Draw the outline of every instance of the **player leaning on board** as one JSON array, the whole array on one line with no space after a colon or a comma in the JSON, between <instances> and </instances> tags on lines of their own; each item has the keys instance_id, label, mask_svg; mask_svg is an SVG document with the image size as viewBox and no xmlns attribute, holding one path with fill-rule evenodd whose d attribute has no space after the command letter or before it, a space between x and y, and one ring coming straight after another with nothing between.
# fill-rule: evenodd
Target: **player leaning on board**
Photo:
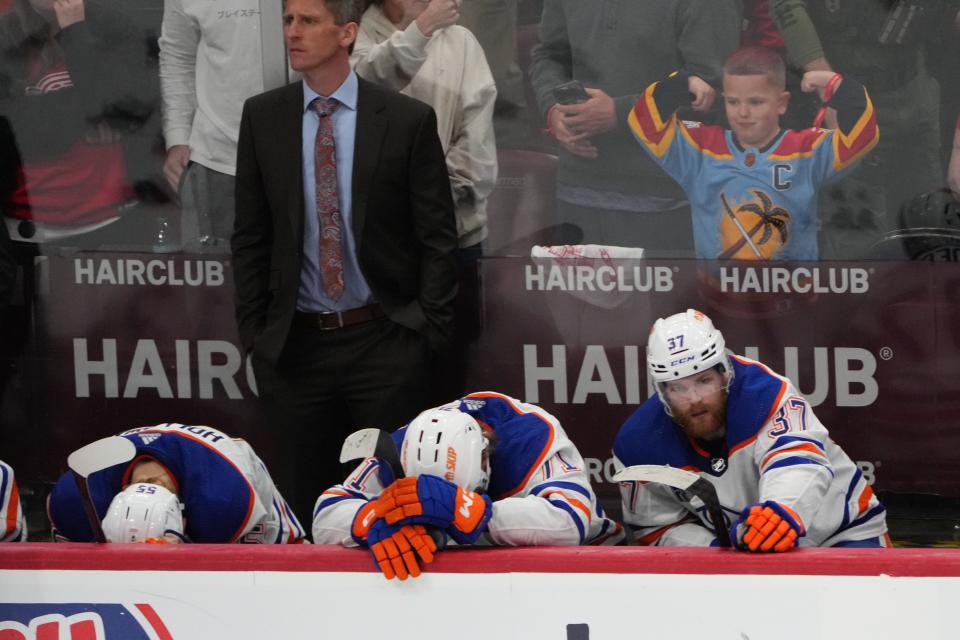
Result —
<instances>
[{"instance_id":1,"label":"player leaning on board","mask_svg":"<svg viewBox=\"0 0 960 640\"><path fill-rule=\"evenodd\" d=\"M695 473L715 487L733 544L739 549L760 552L787 551L795 546L890 547L884 509L858 468L830 436L796 386L761 363L725 352L724 338L704 313L692 309L655 321L647 344L647 368L657 391L622 426L613 445L617 468L639 465L666 465ZM621 481L624 522L633 527L641 544L716 546L718 537L701 500L665 484Z\"/></svg>"}]
</instances>

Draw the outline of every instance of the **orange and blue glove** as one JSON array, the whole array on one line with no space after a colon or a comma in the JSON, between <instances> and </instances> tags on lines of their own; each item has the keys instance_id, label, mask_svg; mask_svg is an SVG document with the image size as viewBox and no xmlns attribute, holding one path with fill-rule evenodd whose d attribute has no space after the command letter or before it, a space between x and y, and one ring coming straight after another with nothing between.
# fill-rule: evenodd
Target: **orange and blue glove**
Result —
<instances>
[{"instance_id":1,"label":"orange and blue glove","mask_svg":"<svg viewBox=\"0 0 960 640\"><path fill-rule=\"evenodd\" d=\"M372 525L378 518L376 511L378 503L378 499L374 499L367 502L359 509L354 517L351 528L351 536L356 543L360 546L367 546L367 539L368 533Z\"/></svg>"},{"instance_id":2,"label":"orange and blue glove","mask_svg":"<svg viewBox=\"0 0 960 640\"><path fill-rule=\"evenodd\" d=\"M377 517L383 518L388 524L424 524L444 531L459 544L473 544L486 529L492 513L492 504L489 497L462 488L443 478L429 475L399 479L380 494L376 508Z\"/></svg>"},{"instance_id":3,"label":"orange and blue glove","mask_svg":"<svg viewBox=\"0 0 960 640\"><path fill-rule=\"evenodd\" d=\"M739 549L754 552L785 552L796 546L797 540L805 531L797 515L786 506L774 501L768 501L761 504L751 505L744 509L739 519L731 528L730 535Z\"/></svg>"},{"instance_id":4,"label":"orange and blue glove","mask_svg":"<svg viewBox=\"0 0 960 640\"><path fill-rule=\"evenodd\" d=\"M375 520L371 526L367 535L367 542L379 569L388 580L396 577L402 581L410 577L418 577L421 573L421 564L428 564L433 561L437 546L434 540L422 525L410 525L394 526L386 524L383 520Z\"/></svg>"}]
</instances>

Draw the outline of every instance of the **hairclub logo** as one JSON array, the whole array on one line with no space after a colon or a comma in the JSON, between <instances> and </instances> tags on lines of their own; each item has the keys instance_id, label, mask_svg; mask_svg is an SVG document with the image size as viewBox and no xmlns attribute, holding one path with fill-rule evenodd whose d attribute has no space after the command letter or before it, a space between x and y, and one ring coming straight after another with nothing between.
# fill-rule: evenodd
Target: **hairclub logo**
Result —
<instances>
[{"instance_id":1,"label":"hairclub logo","mask_svg":"<svg viewBox=\"0 0 960 640\"><path fill-rule=\"evenodd\" d=\"M111 640L119 638L126 640L174 640L161 618L151 605L142 603L129 605L109 603L0 603L0 640Z\"/></svg>"}]
</instances>

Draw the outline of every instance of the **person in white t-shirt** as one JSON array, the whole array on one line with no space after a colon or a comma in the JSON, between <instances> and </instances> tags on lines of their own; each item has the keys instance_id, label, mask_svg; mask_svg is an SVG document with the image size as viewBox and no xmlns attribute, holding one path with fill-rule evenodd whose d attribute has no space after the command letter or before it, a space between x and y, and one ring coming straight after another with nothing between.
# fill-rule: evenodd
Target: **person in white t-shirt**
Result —
<instances>
[{"instance_id":1,"label":"person in white t-shirt","mask_svg":"<svg viewBox=\"0 0 960 640\"><path fill-rule=\"evenodd\" d=\"M164 177L172 190L179 193L182 207L181 240L186 251L228 251L234 216L234 181L240 118L244 100L264 91L263 82L259 1L255 0L165 0L161 34L159 64L163 112L163 132L167 151L163 169Z\"/></svg>"}]
</instances>

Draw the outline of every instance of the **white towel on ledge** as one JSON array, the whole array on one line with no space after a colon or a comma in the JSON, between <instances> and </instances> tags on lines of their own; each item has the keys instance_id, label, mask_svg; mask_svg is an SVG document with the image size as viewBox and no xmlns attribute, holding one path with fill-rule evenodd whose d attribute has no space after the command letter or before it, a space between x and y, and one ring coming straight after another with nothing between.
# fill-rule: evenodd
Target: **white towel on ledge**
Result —
<instances>
[{"instance_id":1,"label":"white towel on ledge","mask_svg":"<svg viewBox=\"0 0 960 640\"><path fill-rule=\"evenodd\" d=\"M536 245L531 248L531 258L557 258L561 259L568 258L635 259L643 258L643 248L623 247L607 245L585 244L587 245L564 245L546 246Z\"/></svg>"}]
</instances>

